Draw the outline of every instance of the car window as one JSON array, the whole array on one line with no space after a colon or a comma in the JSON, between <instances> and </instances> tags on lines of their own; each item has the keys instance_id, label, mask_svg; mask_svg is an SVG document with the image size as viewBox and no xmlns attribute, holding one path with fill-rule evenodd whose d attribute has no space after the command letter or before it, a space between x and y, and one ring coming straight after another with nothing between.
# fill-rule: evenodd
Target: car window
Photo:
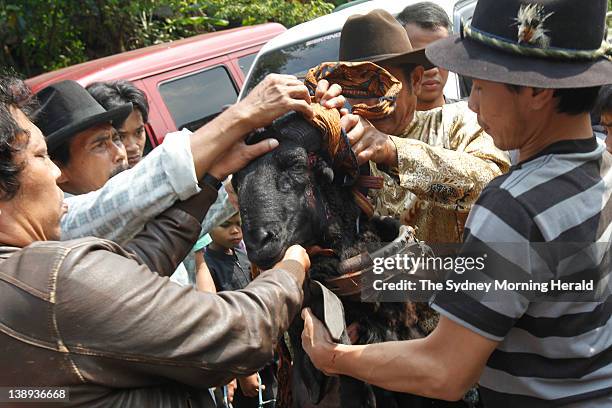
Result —
<instances>
[{"instance_id":1,"label":"car window","mask_svg":"<svg viewBox=\"0 0 612 408\"><path fill-rule=\"evenodd\" d=\"M207 70L194 73L159 84L159 91L178 129L187 128L193 131L211 120L221 112L224 105L235 103L238 91L231 78L227 69L221 65Z\"/></svg>"},{"instance_id":2,"label":"car window","mask_svg":"<svg viewBox=\"0 0 612 408\"><path fill-rule=\"evenodd\" d=\"M309 69L323 62L338 60L338 52L339 48L340 32L326 35L271 51L260 55L259 59L255 68L245 85L244 96L265 77L268 73L290 74L303 78Z\"/></svg>"},{"instance_id":3,"label":"car window","mask_svg":"<svg viewBox=\"0 0 612 408\"><path fill-rule=\"evenodd\" d=\"M254 61L257 54L258 53L254 53L238 58L238 62L239 66L245 77L246 77L250 68Z\"/></svg>"}]
</instances>

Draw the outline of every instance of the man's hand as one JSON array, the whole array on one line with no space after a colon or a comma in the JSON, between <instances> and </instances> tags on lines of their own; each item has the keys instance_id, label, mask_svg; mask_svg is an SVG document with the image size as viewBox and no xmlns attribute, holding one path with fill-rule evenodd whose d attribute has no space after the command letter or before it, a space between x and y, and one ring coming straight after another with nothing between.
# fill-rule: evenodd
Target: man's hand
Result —
<instances>
[{"instance_id":1,"label":"man's hand","mask_svg":"<svg viewBox=\"0 0 612 408\"><path fill-rule=\"evenodd\" d=\"M356 115L346 115L341 118L341 125L347 133L348 139L360 165L368 161L372 161L378 164L390 166L392 167L397 166L397 150L395 145L389 136L377 130L368 120Z\"/></svg>"},{"instance_id":2,"label":"man's hand","mask_svg":"<svg viewBox=\"0 0 612 408\"><path fill-rule=\"evenodd\" d=\"M333 109L334 108L339 109L342 116L348 114L348 110L344 108L346 100L344 96L342 96L342 90L341 86L337 84L332 84L331 87L326 79L318 81L314 99L316 103L317 101L323 106L329 109Z\"/></svg>"},{"instance_id":3,"label":"man's hand","mask_svg":"<svg viewBox=\"0 0 612 408\"><path fill-rule=\"evenodd\" d=\"M337 108L341 110L342 117L341 124L347 133L350 142L360 165L370 160L376 163L391 166L397 166L397 151L395 145L389 136L377 130L368 120L355 115L349 115L347 109L342 109L346 101L345 97L341 95L342 89L337 83L330 86L328 80L322 80L318 82L315 94L315 101L328 108Z\"/></svg>"},{"instance_id":4,"label":"man's hand","mask_svg":"<svg viewBox=\"0 0 612 408\"><path fill-rule=\"evenodd\" d=\"M299 245L293 245L287 249L283 258L282 261L289 260L294 260L298 262L303 266L305 271L308 271L310 267L310 259L305 249Z\"/></svg>"},{"instance_id":5,"label":"man's hand","mask_svg":"<svg viewBox=\"0 0 612 408\"><path fill-rule=\"evenodd\" d=\"M246 166L249 162L260 156L265 154L277 147L279 143L276 139L266 139L253 145L248 145L243 141L236 142L227 152L217 159L209 171L209 174L220 180L224 179L229 175L234 173Z\"/></svg>"},{"instance_id":6,"label":"man's hand","mask_svg":"<svg viewBox=\"0 0 612 408\"><path fill-rule=\"evenodd\" d=\"M240 102L230 109L240 109L249 121L251 129L264 127L270 124L276 119L286 113L293 110L301 113L306 117L313 118L313 111L310 105L311 100L308 90L304 84L294 76L288 75L270 74L261 82Z\"/></svg>"},{"instance_id":7,"label":"man's hand","mask_svg":"<svg viewBox=\"0 0 612 408\"><path fill-rule=\"evenodd\" d=\"M256 373L246 377L238 377L238 381L242 392L245 396L250 397L254 397L258 396L259 387L261 386L262 392L265 388L265 385L259 384L258 377L257 373Z\"/></svg>"},{"instance_id":8,"label":"man's hand","mask_svg":"<svg viewBox=\"0 0 612 408\"><path fill-rule=\"evenodd\" d=\"M302 317L304 321L304 328L302 334L302 344L303 348L310 358L315 367L328 375L334 374L333 369L334 348L336 345L332 340L327 328L314 316L309 308L302 309Z\"/></svg>"}]
</instances>

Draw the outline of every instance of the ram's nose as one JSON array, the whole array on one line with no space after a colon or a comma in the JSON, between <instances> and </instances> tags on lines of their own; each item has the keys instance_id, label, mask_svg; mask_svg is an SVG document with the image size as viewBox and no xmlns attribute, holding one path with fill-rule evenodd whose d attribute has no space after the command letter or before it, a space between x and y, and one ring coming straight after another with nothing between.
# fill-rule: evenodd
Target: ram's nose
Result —
<instances>
[{"instance_id":1,"label":"ram's nose","mask_svg":"<svg viewBox=\"0 0 612 408\"><path fill-rule=\"evenodd\" d=\"M269 228L256 227L251 229L243 231L244 238L247 248L248 255L252 262L261 267L266 268L273 265L281 259L284 251L284 247L278 234L274 230Z\"/></svg>"},{"instance_id":2,"label":"ram's nose","mask_svg":"<svg viewBox=\"0 0 612 408\"><path fill-rule=\"evenodd\" d=\"M271 231L260 227L261 228L256 228L249 233L252 239L253 246L260 248L264 247L270 244L274 239L275 234Z\"/></svg>"}]
</instances>

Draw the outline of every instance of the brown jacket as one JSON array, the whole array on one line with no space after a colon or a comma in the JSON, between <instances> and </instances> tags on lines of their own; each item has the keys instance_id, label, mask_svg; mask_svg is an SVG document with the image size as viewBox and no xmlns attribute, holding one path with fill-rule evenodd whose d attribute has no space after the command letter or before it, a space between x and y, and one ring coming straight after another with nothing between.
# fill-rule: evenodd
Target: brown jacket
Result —
<instances>
[{"instance_id":1,"label":"brown jacket","mask_svg":"<svg viewBox=\"0 0 612 408\"><path fill-rule=\"evenodd\" d=\"M272 357L277 340L300 309L303 294L300 283L304 276L304 269L295 261L283 262L278 269L265 272L243 290L221 293L217 295L200 292L171 283L167 278L197 239L202 218L216 197L214 189L205 188L202 193L167 210L154 220L123 249L112 241L90 238L61 242L37 242L25 248L0 247L0 386L69 386L70 402L61 406L104 407L202 407L208 397L207 388L225 383L233 377L252 373L265 365Z\"/></svg>"}]
</instances>

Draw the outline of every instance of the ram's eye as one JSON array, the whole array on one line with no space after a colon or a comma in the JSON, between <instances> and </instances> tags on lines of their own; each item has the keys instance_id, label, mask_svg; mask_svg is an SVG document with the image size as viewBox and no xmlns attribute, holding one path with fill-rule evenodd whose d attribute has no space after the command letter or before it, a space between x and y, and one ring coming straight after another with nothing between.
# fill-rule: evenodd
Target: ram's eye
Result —
<instances>
[{"instance_id":1,"label":"ram's eye","mask_svg":"<svg viewBox=\"0 0 612 408\"><path fill-rule=\"evenodd\" d=\"M290 171L296 173L302 174L308 171L306 164L302 161L296 160L289 168Z\"/></svg>"},{"instance_id":2,"label":"ram's eye","mask_svg":"<svg viewBox=\"0 0 612 408\"><path fill-rule=\"evenodd\" d=\"M291 176L289 174L283 173L285 174L281 174L277 182L277 186L279 190L280 191L285 193L289 192L293 190L293 185Z\"/></svg>"}]
</instances>

